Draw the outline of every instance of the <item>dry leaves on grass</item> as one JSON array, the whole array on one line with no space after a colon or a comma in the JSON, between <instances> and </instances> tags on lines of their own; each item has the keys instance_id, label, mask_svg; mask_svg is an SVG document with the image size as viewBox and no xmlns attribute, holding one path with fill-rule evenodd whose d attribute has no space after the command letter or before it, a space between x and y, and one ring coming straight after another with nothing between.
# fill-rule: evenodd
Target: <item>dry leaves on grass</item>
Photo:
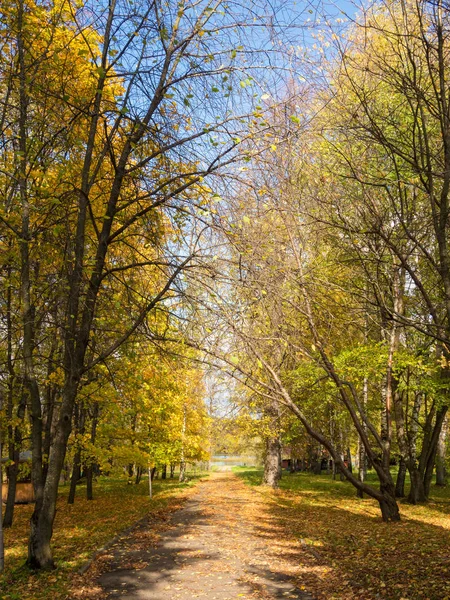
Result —
<instances>
[{"instance_id":1,"label":"dry leaves on grass","mask_svg":"<svg viewBox=\"0 0 450 600\"><path fill-rule=\"evenodd\" d=\"M445 492L438 492L443 496L424 506L413 506L401 503L402 522L388 524L381 522L378 504L369 499L360 500L355 497L353 488L347 483L333 481L325 476L302 474L286 474L282 481L283 489L275 494L260 487L253 487L254 494L260 497L265 507L265 517L261 517L261 527L273 541L273 552L300 565L299 580L319 598L330 600L450 600L450 504ZM256 472L247 471L240 474L249 483L255 484L259 476Z\"/></svg>"},{"instance_id":2,"label":"dry leaves on grass","mask_svg":"<svg viewBox=\"0 0 450 600\"><path fill-rule=\"evenodd\" d=\"M116 535L149 513L163 525L168 513L178 509L191 493L199 478L193 478L190 485L181 485L175 480L157 481L154 486L155 494L153 500L149 501L145 481L138 486L129 486L122 480L104 479L98 481L95 490L95 501L86 501L81 485L74 505L67 505L67 489L63 489L58 499L53 541L53 546L57 569L51 572L33 573L23 566L26 559L29 522L33 505L16 506L14 526L5 532L5 571L0 577L0 600L65 600L69 598L84 598L94 600L101 598L101 590L93 583L106 562L104 557L99 557L84 577L76 575L77 571L95 552Z\"/></svg>"}]
</instances>

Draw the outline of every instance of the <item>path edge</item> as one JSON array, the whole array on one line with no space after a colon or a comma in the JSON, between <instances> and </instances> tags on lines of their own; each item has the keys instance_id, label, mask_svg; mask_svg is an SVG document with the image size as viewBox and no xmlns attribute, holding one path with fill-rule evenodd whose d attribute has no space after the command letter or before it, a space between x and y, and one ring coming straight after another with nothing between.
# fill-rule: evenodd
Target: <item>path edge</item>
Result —
<instances>
[{"instance_id":1,"label":"path edge","mask_svg":"<svg viewBox=\"0 0 450 600\"><path fill-rule=\"evenodd\" d=\"M101 547L95 551L87 561L83 563L79 569L75 572L80 575L84 575L89 569L94 562L98 557L101 554L108 550L108 549L122 538L129 535L134 529L148 521L151 513L149 512L143 517L142 517L126 528L122 530L118 533Z\"/></svg>"}]
</instances>

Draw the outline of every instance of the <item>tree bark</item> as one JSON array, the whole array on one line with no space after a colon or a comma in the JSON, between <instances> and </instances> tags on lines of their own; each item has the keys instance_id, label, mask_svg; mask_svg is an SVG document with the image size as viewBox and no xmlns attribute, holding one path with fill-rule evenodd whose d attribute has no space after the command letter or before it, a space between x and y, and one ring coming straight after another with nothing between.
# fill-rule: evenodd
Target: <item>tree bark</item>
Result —
<instances>
[{"instance_id":1,"label":"tree bark","mask_svg":"<svg viewBox=\"0 0 450 600\"><path fill-rule=\"evenodd\" d=\"M405 497L405 482L407 469L407 465L405 459L401 455L399 463L399 468L397 476L395 490L395 494L396 498L401 498Z\"/></svg>"},{"instance_id":2,"label":"tree bark","mask_svg":"<svg viewBox=\"0 0 450 600\"><path fill-rule=\"evenodd\" d=\"M151 500L153 495L152 480L152 470L150 466L148 468L148 479L149 493L149 497Z\"/></svg>"},{"instance_id":3,"label":"tree bark","mask_svg":"<svg viewBox=\"0 0 450 600\"><path fill-rule=\"evenodd\" d=\"M68 504L73 504L75 499L76 491L76 487L80 479L81 473L81 451L82 450L78 449L75 454L73 464L71 479L70 488L68 498Z\"/></svg>"},{"instance_id":4,"label":"tree bark","mask_svg":"<svg viewBox=\"0 0 450 600\"><path fill-rule=\"evenodd\" d=\"M444 488L447 484L446 456L447 421L446 421L443 426L439 439L436 458L436 485Z\"/></svg>"},{"instance_id":5,"label":"tree bark","mask_svg":"<svg viewBox=\"0 0 450 600\"><path fill-rule=\"evenodd\" d=\"M136 471L135 481L135 485L137 485L140 483L142 475L142 470L143 470L141 466L137 466Z\"/></svg>"},{"instance_id":6,"label":"tree bark","mask_svg":"<svg viewBox=\"0 0 450 600\"><path fill-rule=\"evenodd\" d=\"M184 482L186 475L186 465L185 461L181 461L183 462L180 462L179 481L180 482Z\"/></svg>"},{"instance_id":7,"label":"tree bark","mask_svg":"<svg viewBox=\"0 0 450 600\"><path fill-rule=\"evenodd\" d=\"M86 467L86 496L89 501L94 500L93 489L93 479L94 465L92 455L89 459L88 465ZM92 416L91 431L91 438L90 440L93 447L96 440L96 435L99 413L99 404L96 402L94 405Z\"/></svg>"},{"instance_id":8,"label":"tree bark","mask_svg":"<svg viewBox=\"0 0 450 600\"><path fill-rule=\"evenodd\" d=\"M408 497L408 501L412 504L416 504L421 503L426 501L425 489L424 488L424 483L422 475L418 468L410 469L410 478L411 482L410 491Z\"/></svg>"},{"instance_id":9,"label":"tree bark","mask_svg":"<svg viewBox=\"0 0 450 600\"><path fill-rule=\"evenodd\" d=\"M447 407L445 406L439 409L436 414L436 419L432 434L430 439L425 471L424 476L424 485L425 495L428 500L429 496L436 458L439 440L445 418L447 411Z\"/></svg>"},{"instance_id":10,"label":"tree bark","mask_svg":"<svg viewBox=\"0 0 450 600\"><path fill-rule=\"evenodd\" d=\"M358 480L362 483L366 480L367 467L367 460L365 451L364 446L361 441L358 435ZM358 488L357 491L357 497L362 498L364 497L363 491Z\"/></svg>"},{"instance_id":11,"label":"tree bark","mask_svg":"<svg viewBox=\"0 0 450 600\"><path fill-rule=\"evenodd\" d=\"M21 433L20 424L14 427L13 434L14 437L9 449L9 458L14 461L12 465L9 466L7 471L8 477L8 491L3 522L3 527L8 528L12 526L14 513L15 499L19 466L20 449L22 444L22 433ZM22 390L21 398L17 412L17 417L21 424L25 416L26 400L24 393L24 390Z\"/></svg>"},{"instance_id":12,"label":"tree bark","mask_svg":"<svg viewBox=\"0 0 450 600\"><path fill-rule=\"evenodd\" d=\"M78 445L74 457L73 466L70 489L68 499L68 504L73 504L75 499L76 491L76 487L81 476L81 459L82 449L78 441ZM75 411L76 433L79 434L84 434L85 428L86 408L75 406Z\"/></svg>"},{"instance_id":13,"label":"tree bark","mask_svg":"<svg viewBox=\"0 0 450 600\"><path fill-rule=\"evenodd\" d=\"M388 493L384 489L384 495L383 499L379 501L381 511L382 515L383 521L388 522L393 522L400 521L400 515L398 505L395 499L394 490L392 490Z\"/></svg>"},{"instance_id":14,"label":"tree bark","mask_svg":"<svg viewBox=\"0 0 450 600\"><path fill-rule=\"evenodd\" d=\"M263 484L270 486L273 488L277 488L282 475L281 462L281 443L279 435L267 438L266 442L264 464L264 469Z\"/></svg>"},{"instance_id":15,"label":"tree bark","mask_svg":"<svg viewBox=\"0 0 450 600\"><path fill-rule=\"evenodd\" d=\"M6 469L8 478L8 491L3 520L3 528L7 528L12 527L14 512L16 488L19 465L19 459L22 437L19 425L13 426L12 422L14 407L14 400L15 372L13 360L12 304L11 265L8 265L7 270L8 283L7 292L6 320L7 334L7 359L8 381L7 408L9 451L9 459L14 462ZM23 388L21 394L21 401L16 415L21 423L25 414L25 406L26 402ZM2 514L0 511L0 520Z\"/></svg>"}]
</instances>

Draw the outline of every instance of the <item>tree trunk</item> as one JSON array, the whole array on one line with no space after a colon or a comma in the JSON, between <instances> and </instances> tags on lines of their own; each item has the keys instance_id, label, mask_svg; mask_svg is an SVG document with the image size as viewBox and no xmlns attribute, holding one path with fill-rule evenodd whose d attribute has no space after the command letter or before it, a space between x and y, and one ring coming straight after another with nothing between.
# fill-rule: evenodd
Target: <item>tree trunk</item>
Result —
<instances>
[{"instance_id":1,"label":"tree trunk","mask_svg":"<svg viewBox=\"0 0 450 600\"><path fill-rule=\"evenodd\" d=\"M134 474L134 465L133 463L129 463L127 467L127 471L129 480L130 480L133 478ZM131 481L128 482L131 483Z\"/></svg>"},{"instance_id":2,"label":"tree trunk","mask_svg":"<svg viewBox=\"0 0 450 600\"><path fill-rule=\"evenodd\" d=\"M21 400L17 412L17 416L19 423L13 426L12 422L14 405L14 398L15 374L13 358L12 304L12 288L10 280L11 274L11 266L9 265L7 269L8 278L6 319L7 327L7 358L8 380L7 412L8 426L9 450L9 459L14 462L6 469L8 478L8 491L3 520L3 528L7 528L12 527L14 512L16 488L19 466L19 458L22 441L22 435L20 427L25 415L26 400L23 387L21 394ZM0 510L0 520L2 513Z\"/></svg>"},{"instance_id":3,"label":"tree trunk","mask_svg":"<svg viewBox=\"0 0 450 600\"><path fill-rule=\"evenodd\" d=\"M358 437L358 480L363 483L366 479L367 467L367 463L366 454L364 446L361 442L359 435ZM362 489L357 488L357 497L363 498L364 496Z\"/></svg>"},{"instance_id":4,"label":"tree trunk","mask_svg":"<svg viewBox=\"0 0 450 600\"><path fill-rule=\"evenodd\" d=\"M347 449L348 463L348 468L351 473L353 472L353 466L352 459L350 451L350 450L349 446Z\"/></svg>"},{"instance_id":5,"label":"tree trunk","mask_svg":"<svg viewBox=\"0 0 450 600\"><path fill-rule=\"evenodd\" d=\"M57 351L58 339L56 335L52 341L50 352L47 363L47 382L45 393L45 400L43 408L43 432L44 436L43 443L43 455L48 458L52 441L53 429L54 425L53 421L56 413L55 407L57 394L57 388L50 382L51 376L55 368L55 354ZM43 465L43 482L45 483L48 467L48 460ZM57 316L55 313L54 316L55 322L57 322Z\"/></svg>"},{"instance_id":6,"label":"tree trunk","mask_svg":"<svg viewBox=\"0 0 450 600\"><path fill-rule=\"evenodd\" d=\"M417 468L410 469L410 478L411 482L410 491L408 497L408 502L415 504L421 503L426 501L426 497L425 492L423 478L420 472Z\"/></svg>"},{"instance_id":7,"label":"tree trunk","mask_svg":"<svg viewBox=\"0 0 450 600\"><path fill-rule=\"evenodd\" d=\"M76 491L76 487L78 482L80 478L81 470L81 451L82 450L78 449L75 454L73 465L71 480L70 489L68 497L68 504L73 504L75 499Z\"/></svg>"},{"instance_id":8,"label":"tree trunk","mask_svg":"<svg viewBox=\"0 0 450 600\"><path fill-rule=\"evenodd\" d=\"M88 501L93 500L93 480L94 466L93 457L91 456L88 464L86 468L86 495ZM96 438L96 434L99 412L99 405L96 401L93 410L91 428L91 444L94 446Z\"/></svg>"},{"instance_id":9,"label":"tree trunk","mask_svg":"<svg viewBox=\"0 0 450 600\"><path fill-rule=\"evenodd\" d=\"M403 456L401 456L399 464L399 468L397 476L395 490L395 494L396 498L401 498L405 497L405 482L407 469L407 465L405 460Z\"/></svg>"},{"instance_id":10,"label":"tree trunk","mask_svg":"<svg viewBox=\"0 0 450 600\"><path fill-rule=\"evenodd\" d=\"M425 501L423 486L423 480L417 464L417 437L419 426L419 416L424 396L420 393L416 393L414 399L413 409L410 428L409 443L409 457L407 463L408 470L410 474L410 489L408 497L408 502L414 504Z\"/></svg>"},{"instance_id":11,"label":"tree trunk","mask_svg":"<svg viewBox=\"0 0 450 600\"><path fill-rule=\"evenodd\" d=\"M59 481L64 462L68 439L70 434L71 428L73 406L78 388L78 381L68 380L62 395L62 404L53 442L50 452L48 472L44 487L39 488L39 484L35 486L36 504L30 522L30 533L27 564L30 568L39 569L55 568L50 545L53 529L53 524L55 515ZM39 443L42 439L42 430L34 431ZM37 464L37 468L42 464L42 460ZM39 481L35 475L33 481Z\"/></svg>"},{"instance_id":12,"label":"tree trunk","mask_svg":"<svg viewBox=\"0 0 450 600\"><path fill-rule=\"evenodd\" d=\"M8 480L8 491L3 522L3 527L8 528L12 526L14 513L15 500L18 474L19 468L20 448L22 444L22 435L19 424L14 427L14 439L9 448L9 458L15 462L7 468ZM22 390L21 400L18 409L17 416L21 424L25 415L26 400L24 392Z\"/></svg>"},{"instance_id":13,"label":"tree trunk","mask_svg":"<svg viewBox=\"0 0 450 600\"><path fill-rule=\"evenodd\" d=\"M281 446L280 437L278 436L266 438L266 449L264 463L264 471L263 484L270 486L273 488L277 488L282 475L281 464Z\"/></svg>"},{"instance_id":14,"label":"tree trunk","mask_svg":"<svg viewBox=\"0 0 450 600\"><path fill-rule=\"evenodd\" d=\"M149 493L149 497L151 500L153 495L152 482L152 470L150 466L148 468L148 477Z\"/></svg>"},{"instance_id":15,"label":"tree trunk","mask_svg":"<svg viewBox=\"0 0 450 600\"><path fill-rule=\"evenodd\" d=\"M135 485L137 485L140 483L142 475L142 471L143 471L142 467L138 466L137 465L136 472L135 481Z\"/></svg>"},{"instance_id":16,"label":"tree trunk","mask_svg":"<svg viewBox=\"0 0 450 600\"><path fill-rule=\"evenodd\" d=\"M447 405L439 409L436 414L436 419L430 440L424 476L424 488L426 497L428 500L432 480L438 447L439 443L439 439L441 434L447 411Z\"/></svg>"},{"instance_id":17,"label":"tree trunk","mask_svg":"<svg viewBox=\"0 0 450 600\"><path fill-rule=\"evenodd\" d=\"M86 499L90 501L94 499L93 492L93 465L91 464L87 466L85 470L86 474Z\"/></svg>"},{"instance_id":18,"label":"tree trunk","mask_svg":"<svg viewBox=\"0 0 450 600\"><path fill-rule=\"evenodd\" d=\"M385 494L383 499L379 501L381 511L382 515L383 521L387 522L391 522L400 521L400 516L399 509L397 503L393 494Z\"/></svg>"},{"instance_id":19,"label":"tree trunk","mask_svg":"<svg viewBox=\"0 0 450 600\"><path fill-rule=\"evenodd\" d=\"M51 386L49 385L47 390L46 399L47 400L44 414L45 420L44 434L43 447L43 454L48 457L50 452L51 441L52 435L52 429L54 413L54 409L56 397L56 391L51 389ZM48 467L48 461L46 461L43 466L43 481L45 481L47 475Z\"/></svg>"},{"instance_id":20,"label":"tree trunk","mask_svg":"<svg viewBox=\"0 0 450 600\"><path fill-rule=\"evenodd\" d=\"M164 481L167 477L167 464L165 463L162 468L162 472L161 477Z\"/></svg>"},{"instance_id":21,"label":"tree trunk","mask_svg":"<svg viewBox=\"0 0 450 600\"><path fill-rule=\"evenodd\" d=\"M273 401L265 408L264 413L269 420L269 431L265 441L264 469L263 484L273 488L277 488L282 475L281 456L280 421L280 408L277 402ZM310 456L312 453L310 445ZM314 449L317 447L315 443Z\"/></svg>"},{"instance_id":22,"label":"tree trunk","mask_svg":"<svg viewBox=\"0 0 450 600\"><path fill-rule=\"evenodd\" d=\"M170 478L173 479L174 477L175 467L175 463L170 463Z\"/></svg>"},{"instance_id":23,"label":"tree trunk","mask_svg":"<svg viewBox=\"0 0 450 600\"><path fill-rule=\"evenodd\" d=\"M73 504L75 499L76 491L76 487L81 476L81 459L82 449L78 440L76 440L76 450L74 458L73 466L70 489L68 499L68 504ZM75 409L75 414L74 419L76 426L76 430L77 434L84 434L85 428L86 409L83 407L79 408L76 404Z\"/></svg>"},{"instance_id":24,"label":"tree trunk","mask_svg":"<svg viewBox=\"0 0 450 600\"><path fill-rule=\"evenodd\" d=\"M446 458L446 446L447 426L447 422L445 422L442 429L439 439L437 450L436 461L436 486L446 487L447 483Z\"/></svg>"},{"instance_id":25,"label":"tree trunk","mask_svg":"<svg viewBox=\"0 0 450 600\"><path fill-rule=\"evenodd\" d=\"M185 480L186 472L186 465L185 461L184 461L180 462L180 463L179 482L183 482Z\"/></svg>"},{"instance_id":26,"label":"tree trunk","mask_svg":"<svg viewBox=\"0 0 450 600\"><path fill-rule=\"evenodd\" d=\"M8 528L12 526L13 520L15 501L19 461L19 454L18 450L15 450L14 455L14 463L7 468L8 485L8 489L3 520L3 528Z\"/></svg>"}]
</instances>

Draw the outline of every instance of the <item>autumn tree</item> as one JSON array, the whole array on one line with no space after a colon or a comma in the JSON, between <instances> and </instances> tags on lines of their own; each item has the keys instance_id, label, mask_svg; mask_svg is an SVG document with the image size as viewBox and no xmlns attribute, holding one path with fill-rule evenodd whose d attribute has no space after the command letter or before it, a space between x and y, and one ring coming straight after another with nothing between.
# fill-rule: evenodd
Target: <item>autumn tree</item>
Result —
<instances>
[{"instance_id":1,"label":"autumn tree","mask_svg":"<svg viewBox=\"0 0 450 600\"><path fill-rule=\"evenodd\" d=\"M403 2L396 5L380 2L370 7L347 34L345 45L337 42L340 58L333 61L334 74L329 76L332 87L325 95L330 99L321 124L324 175L324 184L318 193L323 220L334 224L368 273L373 301L379 308L383 329L390 338L391 360L389 395L399 450L409 469L411 477L410 501L417 502L427 499L434 466L440 432L447 412L448 378L448 215L448 134L449 110L445 92L448 78L448 7L439 2ZM417 450L417 430L414 424L424 410L424 433L420 455ZM436 375L433 380L420 374L424 355L432 372ZM396 352L409 350L411 356L407 365Z\"/></svg>"},{"instance_id":2,"label":"autumn tree","mask_svg":"<svg viewBox=\"0 0 450 600\"><path fill-rule=\"evenodd\" d=\"M21 347L12 345L9 354L20 353L10 378L20 386L13 410L19 410L22 396L31 419L32 477L36 500L31 526L28 564L35 568L53 567L50 545L58 486L79 393L92 372L140 329L150 325L147 315L167 302L178 276L187 266L194 267L198 251L195 236L189 235L189 222L197 213L196 201L210 177L224 174L225 168L239 157L240 147L248 133L248 117L262 121L264 115L254 116L253 106L271 70L260 71L258 82L252 74L254 49L266 50L266 36L257 39L246 32L267 26L264 9L219 3L130 3L114 0L106 4L61 0L46 4L17 0L2 14L4 55L2 120L3 158L2 243L5 247L7 288L21 292L13 307L19 313L10 328ZM130 309L117 329L109 331L101 313L123 288L128 295ZM160 278L135 291L129 281L146 276L146 268L159 272ZM158 229L170 224L170 235L159 236Z\"/></svg>"}]
</instances>

